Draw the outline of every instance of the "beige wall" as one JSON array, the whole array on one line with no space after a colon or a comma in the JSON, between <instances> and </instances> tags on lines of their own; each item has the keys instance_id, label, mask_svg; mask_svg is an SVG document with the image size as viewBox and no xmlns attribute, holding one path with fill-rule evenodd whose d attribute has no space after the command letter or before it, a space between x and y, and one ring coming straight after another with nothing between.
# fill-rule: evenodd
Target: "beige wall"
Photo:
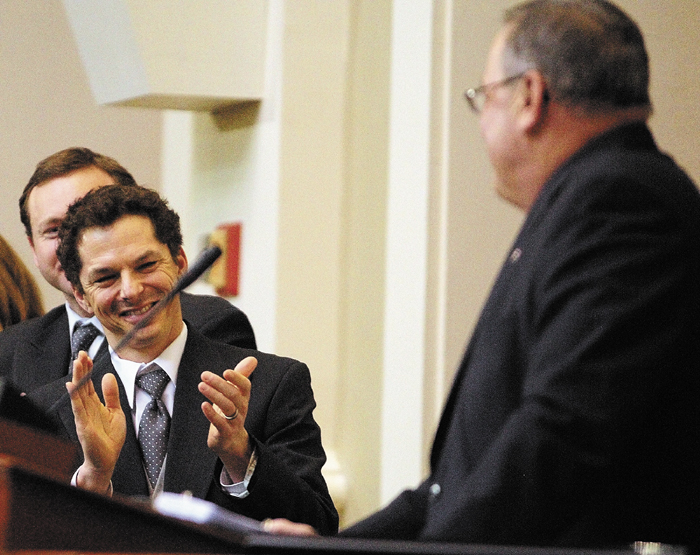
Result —
<instances>
[{"instance_id":1,"label":"beige wall","mask_svg":"<svg viewBox=\"0 0 700 555\"><path fill-rule=\"evenodd\" d=\"M60 0L0 0L0 151L2 158L0 165L0 231L33 269L30 252L19 218L17 201L37 162L58 150L73 146L85 146L116 158L131 171L139 182L155 187L159 186L160 166L161 114L155 111L96 106ZM34 272L41 284L47 309L63 301L61 296L43 282L39 274Z\"/></svg>"},{"instance_id":2,"label":"beige wall","mask_svg":"<svg viewBox=\"0 0 700 555\"><path fill-rule=\"evenodd\" d=\"M22 244L14 201L39 158L71 144L84 144L119 158L144 182L162 182L162 188L184 218L186 245L191 257L205 234L223 220L244 222L242 292L234 301L250 316L262 348L304 360L311 368L325 444L348 488L343 507L345 525L383 504L381 476L394 472L407 488L416 484L415 463L426 473L426 456L445 394L485 295L523 216L492 193L490 172L475 120L462 99L463 89L478 84L491 37L498 27L505 0L418 0L413 4L432 13L432 21L411 21L409 4L372 0L270 0L262 103L223 116L94 106L58 0L22 2L0 0L0 99L4 161L0 186L13 202L2 206L2 234ZM659 142L700 182L699 92L698 87L700 16L693 0L619 0L646 32L652 67L653 127ZM414 134L423 133L423 114L429 115L429 137L420 158L430 161L424 181L425 199L406 194L405 205L428 214L409 235L427 246L403 267L387 266L399 230L388 227L402 204L389 202L389 176L417 167L418 157L407 155ZM385 299L400 292L402 277L411 282L416 267L424 269L425 297L412 306L425 335L419 339L422 360L405 361L419 370L422 389L417 398L399 382L383 381L388 374L400 376L404 367L385 368L385 360L400 360L401 352L386 354L399 325ZM428 36L430 95L423 106L401 112L401 106L415 98L410 89L412 67L418 84L426 71L395 46L397 37L410 41L411 24ZM402 434L401 424L383 409L401 403L418 414L423 452L399 444L391 463L382 454L382 433ZM408 83L403 88L391 81L397 74ZM401 194L401 184L392 183L393 194Z\"/></svg>"},{"instance_id":3,"label":"beige wall","mask_svg":"<svg viewBox=\"0 0 700 555\"><path fill-rule=\"evenodd\" d=\"M390 2L286 3L283 110L281 150L279 255L277 331L276 349L306 361L313 370L325 443L334 447L353 493L346 509L346 515L377 505L382 321L384 230L387 159L388 61ZM315 40L309 40L309 22L313 22Z\"/></svg>"}]
</instances>

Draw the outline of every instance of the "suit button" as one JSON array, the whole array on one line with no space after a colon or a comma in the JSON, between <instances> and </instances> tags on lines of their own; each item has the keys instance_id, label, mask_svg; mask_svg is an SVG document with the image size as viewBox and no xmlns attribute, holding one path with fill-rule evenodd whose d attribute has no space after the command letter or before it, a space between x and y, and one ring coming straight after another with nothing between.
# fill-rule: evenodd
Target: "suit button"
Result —
<instances>
[{"instance_id":1,"label":"suit button","mask_svg":"<svg viewBox=\"0 0 700 555\"><path fill-rule=\"evenodd\" d=\"M434 483L430 486L429 491L432 500L436 500L439 496L441 492L441 487L438 483Z\"/></svg>"}]
</instances>

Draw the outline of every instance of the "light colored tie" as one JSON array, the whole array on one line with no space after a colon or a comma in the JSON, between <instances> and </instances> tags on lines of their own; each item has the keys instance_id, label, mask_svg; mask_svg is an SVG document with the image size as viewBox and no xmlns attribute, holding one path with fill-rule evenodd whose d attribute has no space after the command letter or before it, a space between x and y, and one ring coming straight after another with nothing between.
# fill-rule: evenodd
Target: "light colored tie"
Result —
<instances>
[{"instance_id":1,"label":"light colored tie","mask_svg":"<svg viewBox=\"0 0 700 555\"><path fill-rule=\"evenodd\" d=\"M88 351L93 342L100 332L92 323L88 323L84 324L80 322L76 322L71 339L71 357L69 365L69 372L72 371L74 361L77 357L80 351Z\"/></svg>"},{"instance_id":2,"label":"light colored tie","mask_svg":"<svg viewBox=\"0 0 700 555\"><path fill-rule=\"evenodd\" d=\"M148 393L152 399L146 406L140 420L138 438L141 447L144 464L150 484L154 488L156 484L166 455L168 438L171 418L161 396L170 379L166 372L154 363L148 366L145 372L137 376L136 385Z\"/></svg>"}]
</instances>

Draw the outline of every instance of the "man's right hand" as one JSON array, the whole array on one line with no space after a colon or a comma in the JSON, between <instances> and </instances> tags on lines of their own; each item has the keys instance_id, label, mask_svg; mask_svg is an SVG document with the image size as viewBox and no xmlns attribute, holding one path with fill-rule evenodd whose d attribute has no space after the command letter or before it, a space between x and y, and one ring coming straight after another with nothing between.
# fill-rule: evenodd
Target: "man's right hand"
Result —
<instances>
[{"instance_id":1,"label":"man's right hand","mask_svg":"<svg viewBox=\"0 0 700 555\"><path fill-rule=\"evenodd\" d=\"M318 534L314 528L307 524L297 523L281 518L269 519L263 521L263 527L266 532L278 535L307 537L318 536Z\"/></svg>"},{"instance_id":2,"label":"man's right hand","mask_svg":"<svg viewBox=\"0 0 700 555\"><path fill-rule=\"evenodd\" d=\"M83 450L84 462L77 475L77 485L82 488L101 493L108 491L114 469L126 436L126 420L120 404L117 380L113 374L106 374L101 382L105 404L100 401L91 379L77 389L77 386L81 379L92 371L93 363L85 352L81 351L74 363L72 381L66 384L70 397L79 441Z\"/></svg>"}]
</instances>

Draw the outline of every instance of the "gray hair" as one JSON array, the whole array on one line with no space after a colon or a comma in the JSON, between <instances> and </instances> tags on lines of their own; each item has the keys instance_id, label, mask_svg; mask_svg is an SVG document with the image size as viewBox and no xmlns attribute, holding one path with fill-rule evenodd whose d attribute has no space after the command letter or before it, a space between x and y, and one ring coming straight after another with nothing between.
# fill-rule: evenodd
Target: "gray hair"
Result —
<instances>
[{"instance_id":1,"label":"gray hair","mask_svg":"<svg viewBox=\"0 0 700 555\"><path fill-rule=\"evenodd\" d=\"M561 103L591 111L636 107L652 107L649 95L649 64L642 34L635 22L621 10L606 0L532 0L511 8L505 12L504 21L509 30L502 62L505 74L515 74L531 68L537 69L545 78L549 96Z\"/></svg>"}]
</instances>

